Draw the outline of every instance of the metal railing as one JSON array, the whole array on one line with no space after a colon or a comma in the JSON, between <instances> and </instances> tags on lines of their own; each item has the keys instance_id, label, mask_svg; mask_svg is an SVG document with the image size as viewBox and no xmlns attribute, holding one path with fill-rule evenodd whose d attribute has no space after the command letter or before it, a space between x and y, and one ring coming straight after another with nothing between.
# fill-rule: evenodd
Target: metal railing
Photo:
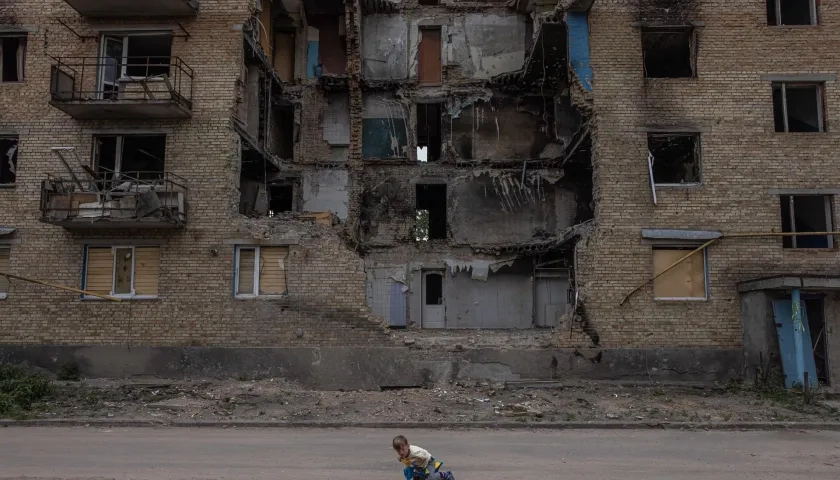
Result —
<instances>
[{"instance_id":1,"label":"metal railing","mask_svg":"<svg viewBox=\"0 0 840 480\"><path fill-rule=\"evenodd\" d=\"M181 177L174 174L162 172L129 172L119 173L108 172L95 174L62 176L48 175L46 180L42 181L41 202L42 221L49 223L62 223L78 221L110 220L115 222L124 221L137 221L172 224L178 226L186 222L186 210L187 182Z\"/></svg>"},{"instance_id":2,"label":"metal railing","mask_svg":"<svg viewBox=\"0 0 840 480\"><path fill-rule=\"evenodd\" d=\"M55 58L51 73L50 93L53 101L92 101L101 100L120 101L167 100L178 103L187 108L192 108L193 69L187 65L179 57L165 56L147 56L122 59L106 57L69 57Z\"/></svg>"}]
</instances>

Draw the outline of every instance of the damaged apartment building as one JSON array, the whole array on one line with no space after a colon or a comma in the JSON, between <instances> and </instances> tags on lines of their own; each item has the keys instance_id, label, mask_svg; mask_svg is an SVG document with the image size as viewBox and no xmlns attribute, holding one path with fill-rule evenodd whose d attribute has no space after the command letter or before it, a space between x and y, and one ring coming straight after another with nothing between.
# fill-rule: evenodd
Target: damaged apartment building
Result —
<instances>
[{"instance_id":1,"label":"damaged apartment building","mask_svg":"<svg viewBox=\"0 0 840 480\"><path fill-rule=\"evenodd\" d=\"M566 375L594 378L784 379L785 383L838 383L839 282L836 216L840 180L832 161L838 145L836 33L840 9L819 0L739 0L722 4L702 0L18 0L0 5L0 270L13 276L0 278L0 359L26 359L50 366L69 357L93 374L255 371L280 374L322 387L412 386L445 375L548 379ZM447 344L445 358L423 356L424 347ZM445 343L451 331L474 348Z\"/></svg>"}]
</instances>

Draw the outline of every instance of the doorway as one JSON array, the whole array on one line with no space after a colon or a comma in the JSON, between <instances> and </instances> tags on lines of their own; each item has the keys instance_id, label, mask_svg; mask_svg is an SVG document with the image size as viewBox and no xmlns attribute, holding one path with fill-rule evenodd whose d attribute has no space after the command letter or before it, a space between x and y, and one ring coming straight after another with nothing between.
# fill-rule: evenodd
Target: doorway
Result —
<instances>
[{"instance_id":1,"label":"doorway","mask_svg":"<svg viewBox=\"0 0 840 480\"><path fill-rule=\"evenodd\" d=\"M811 334L811 343L818 381L822 385L829 385L829 374L828 353L826 341L825 313L825 304L823 296L815 295L803 295L802 301L803 301L807 318L808 328Z\"/></svg>"},{"instance_id":2,"label":"doorway","mask_svg":"<svg viewBox=\"0 0 840 480\"><path fill-rule=\"evenodd\" d=\"M569 275L566 269L538 269L536 273L534 306L535 310L534 323L536 327L555 327L559 318L567 312L568 306Z\"/></svg>"},{"instance_id":3,"label":"doorway","mask_svg":"<svg viewBox=\"0 0 840 480\"><path fill-rule=\"evenodd\" d=\"M423 302L421 324L421 328L446 328L445 315L445 307L443 283L445 271L439 270L423 271L422 294Z\"/></svg>"}]
</instances>

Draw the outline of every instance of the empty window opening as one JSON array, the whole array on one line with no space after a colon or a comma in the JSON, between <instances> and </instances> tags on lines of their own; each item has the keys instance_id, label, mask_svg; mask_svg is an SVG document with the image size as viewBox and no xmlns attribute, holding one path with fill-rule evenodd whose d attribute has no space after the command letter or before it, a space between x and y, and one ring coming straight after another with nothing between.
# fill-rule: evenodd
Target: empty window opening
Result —
<instances>
[{"instance_id":1,"label":"empty window opening","mask_svg":"<svg viewBox=\"0 0 840 480\"><path fill-rule=\"evenodd\" d=\"M446 202L446 184L418 184L416 188L416 227L415 236L417 241L438 240L447 239Z\"/></svg>"},{"instance_id":2,"label":"empty window opening","mask_svg":"<svg viewBox=\"0 0 840 480\"><path fill-rule=\"evenodd\" d=\"M818 380L821 385L829 385L829 370L828 354L826 342L825 311L824 298L820 296L803 297L803 301L808 321L808 326L816 369Z\"/></svg>"},{"instance_id":3,"label":"empty window opening","mask_svg":"<svg viewBox=\"0 0 840 480\"><path fill-rule=\"evenodd\" d=\"M419 5L430 6L436 6L440 4L440 0L419 0Z\"/></svg>"},{"instance_id":4,"label":"empty window opening","mask_svg":"<svg viewBox=\"0 0 840 480\"><path fill-rule=\"evenodd\" d=\"M833 229L831 202L832 197L827 195L799 195L795 196L780 196L782 227L782 232L789 233L829 232ZM833 248L833 237L829 235L800 235L796 236L783 237L783 248Z\"/></svg>"},{"instance_id":5,"label":"empty window opening","mask_svg":"<svg viewBox=\"0 0 840 480\"><path fill-rule=\"evenodd\" d=\"M441 159L441 108L440 104L417 104L417 127L418 149L418 161L425 162L435 162Z\"/></svg>"},{"instance_id":6,"label":"empty window opening","mask_svg":"<svg viewBox=\"0 0 840 480\"><path fill-rule=\"evenodd\" d=\"M708 298L708 283L707 254L705 249L692 255L654 280L653 290L655 300L704 300ZM653 252L654 275L657 275L694 250L696 248L684 247L654 247Z\"/></svg>"},{"instance_id":7,"label":"empty window opening","mask_svg":"<svg viewBox=\"0 0 840 480\"><path fill-rule=\"evenodd\" d=\"M425 305L443 305L443 275L439 273L429 273L424 276L425 282Z\"/></svg>"},{"instance_id":8,"label":"empty window opening","mask_svg":"<svg viewBox=\"0 0 840 480\"><path fill-rule=\"evenodd\" d=\"M172 40L171 34L138 34L125 36L104 36L102 40L102 56L100 72L100 87L103 92L119 92L120 80L127 77L134 79L170 75Z\"/></svg>"},{"instance_id":9,"label":"empty window opening","mask_svg":"<svg viewBox=\"0 0 840 480\"><path fill-rule=\"evenodd\" d=\"M694 61L695 39L693 28L658 28L656 29L642 29L642 36L645 77L650 78L679 78L695 76Z\"/></svg>"},{"instance_id":10,"label":"empty window opening","mask_svg":"<svg viewBox=\"0 0 840 480\"><path fill-rule=\"evenodd\" d=\"M441 28L420 28L420 39L418 69L419 84L423 85L440 85L442 78L442 59Z\"/></svg>"},{"instance_id":11,"label":"empty window opening","mask_svg":"<svg viewBox=\"0 0 840 480\"><path fill-rule=\"evenodd\" d=\"M24 79L24 72L26 45L26 36L0 36L0 82L4 83L9 82L22 82Z\"/></svg>"},{"instance_id":12,"label":"empty window opening","mask_svg":"<svg viewBox=\"0 0 840 480\"><path fill-rule=\"evenodd\" d=\"M654 182L657 185L700 184L699 139L699 134L648 134L648 147L652 162Z\"/></svg>"},{"instance_id":13,"label":"empty window opening","mask_svg":"<svg viewBox=\"0 0 840 480\"><path fill-rule=\"evenodd\" d=\"M115 136L94 136L94 169L106 179L125 176L141 180L153 180L162 178L165 167L165 155L166 135L119 135Z\"/></svg>"},{"instance_id":14,"label":"empty window opening","mask_svg":"<svg viewBox=\"0 0 840 480\"><path fill-rule=\"evenodd\" d=\"M140 247L130 246L96 247L87 247L85 267L84 289L93 293L112 296L134 298L142 297L153 298L157 297L159 288L160 247Z\"/></svg>"},{"instance_id":15,"label":"empty window opening","mask_svg":"<svg viewBox=\"0 0 840 480\"><path fill-rule=\"evenodd\" d=\"M773 104L775 132L824 132L822 104L822 89L820 84L808 84L774 83L773 88Z\"/></svg>"},{"instance_id":16,"label":"empty window opening","mask_svg":"<svg viewBox=\"0 0 840 480\"><path fill-rule=\"evenodd\" d=\"M273 119L274 127L272 143L274 152L281 158L285 160L292 160L294 156L295 132L294 107L280 107L274 109L274 114Z\"/></svg>"},{"instance_id":17,"label":"empty window opening","mask_svg":"<svg viewBox=\"0 0 840 480\"><path fill-rule=\"evenodd\" d=\"M17 137L3 136L0 139L0 185L14 185L16 181L16 174L18 150L18 145L19 141Z\"/></svg>"},{"instance_id":18,"label":"empty window opening","mask_svg":"<svg viewBox=\"0 0 840 480\"><path fill-rule=\"evenodd\" d=\"M817 25L817 7L816 0L766 0L768 25L774 25L778 26L787 25Z\"/></svg>"},{"instance_id":19,"label":"empty window opening","mask_svg":"<svg viewBox=\"0 0 840 480\"><path fill-rule=\"evenodd\" d=\"M10 248L7 246L0 245L0 273L10 273L9 265L10 261ZM5 299L8 293L10 284L8 278L4 276L0 276L0 300Z\"/></svg>"},{"instance_id":20,"label":"empty window opening","mask_svg":"<svg viewBox=\"0 0 840 480\"><path fill-rule=\"evenodd\" d=\"M287 293L286 274L286 265L288 258L288 247L243 247L236 247L235 266L235 296L240 297L249 297L282 295Z\"/></svg>"},{"instance_id":21,"label":"empty window opening","mask_svg":"<svg viewBox=\"0 0 840 480\"><path fill-rule=\"evenodd\" d=\"M291 212L294 208L294 188L293 184L274 184L269 186L269 216L274 216L279 213L284 212Z\"/></svg>"}]
</instances>

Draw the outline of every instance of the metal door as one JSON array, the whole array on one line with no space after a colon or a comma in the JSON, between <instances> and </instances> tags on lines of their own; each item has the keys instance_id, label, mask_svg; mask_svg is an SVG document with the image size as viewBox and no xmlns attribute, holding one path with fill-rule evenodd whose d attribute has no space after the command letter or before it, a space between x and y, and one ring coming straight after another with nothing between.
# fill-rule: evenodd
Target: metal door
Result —
<instances>
[{"instance_id":1,"label":"metal door","mask_svg":"<svg viewBox=\"0 0 840 480\"><path fill-rule=\"evenodd\" d=\"M444 271L427 271L423 273L422 297L423 296L422 319L421 328L446 328L445 315L445 305L443 289Z\"/></svg>"},{"instance_id":2,"label":"metal door","mask_svg":"<svg viewBox=\"0 0 840 480\"><path fill-rule=\"evenodd\" d=\"M539 327L552 327L556 325L559 317L565 314L568 308L568 296L569 280L567 271L557 272L542 272L538 271L536 274L534 303L535 307L535 325Z\"/></svg>"}]
</instances>

